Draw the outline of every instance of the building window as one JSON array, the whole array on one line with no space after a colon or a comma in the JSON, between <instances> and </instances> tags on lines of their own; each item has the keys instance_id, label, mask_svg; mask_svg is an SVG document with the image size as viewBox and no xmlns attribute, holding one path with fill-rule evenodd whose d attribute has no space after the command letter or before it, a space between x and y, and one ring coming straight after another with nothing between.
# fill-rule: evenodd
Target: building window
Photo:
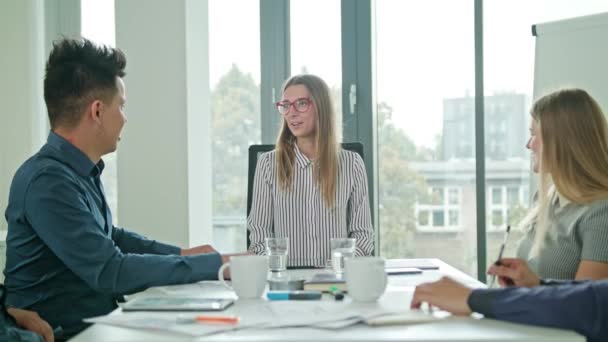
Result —
<instances>
[{"instance_id":1,"label":"building window","mask_svg":"<svg viewBox=\"0 0 608 342\"><path fill-rule=\"evenodd\" d=\"M502 198L502 188L500 187L491 187L491 203L497 205L497 204L501 204L503 203Z\"/></svg>"},{"instance_id":2,"label":"building window","mask_svg":"<svg viewBox=\"0 0 608 342\"><path fill-rule=\"evenodd\" d=\"M530 197L529 188L526 183L526 186L523 186L522 192L523 202L527 207L530 201Z\"/></svg>"},{"instance_id":3,"label":"building window","mask_svg":"<svg viewBox=\"0 0 608 342\"><path fill-rule=\"evenodd\" d=\"M433 211L433 227L442 227L445 225L444 218L444 211L442 210L437 210Z\"/></svg>"},{"instance_id":4,"label":"building window","mask_svg":"<svg viewBox=\"0 0 608 342\"><path fill-rule=\"evenodd\" d=\"M503 210L492 210L492 225L495 226L500 226L504 224Z\"/></svg>"},{"instance_id":5,"label":"building window","mask_svg":"<svg viewBox=\"0 0 608 342\"><path fill-rule=\"evenodd\" d=\"M421 226L429 226L429 211L425 210L423 210L418 212L418 225Z\"/></svg>"},{"instance_id":6,"label":"building window","mask_svg":"<svg viewBox=\"0 0 608 342\"><path fill-rule=\"evenodd\" d=\"M510 205L519 204L520 202L520 194L519 187L507 187L507 203Z\"/></svg>"},{"instance_id":7,"label":"building window","mask_svg":"<svg viewBox=\"0 0 608 342\"><path fill-rule=\"evenodd\" d=\"M437 204L439 205L444 203L444 189L442 188L432 188L432 202L433 204Z\"/></svg>"},{"instance_id":8,"label":"building window","mask_svg":"<svg viewBox=\"0 0 608 342\"><path fill-rule=\"evenodd\" d=\"M449 188L448 191L448 204L453 205L458 205L460 202L460 196L459 189L457 188Z\"/></svg>"},{"instance_id":9,"label":"building window","mask_svg":"<svg viewBox=\"0 0 608 342\"><path fill-rule=\"evenodd\" d=\"M457 210L449 210L449 226L456 227L460 225L459 218L459 211Z\"/></svg>"},{"instance_id":10,"label":"building window","mask_svg":"<svg viewBox=\"0 0 608 342\"><path fill-rule=\"evenodd\" d=\"M417 229L421 231L430 232L452 231L461 229L460 220L461 187L441 187L435 186L430 188L429 192L430 202L425 196L421 196L416 204L417 216Z\"/></svg>"}]
</instances>

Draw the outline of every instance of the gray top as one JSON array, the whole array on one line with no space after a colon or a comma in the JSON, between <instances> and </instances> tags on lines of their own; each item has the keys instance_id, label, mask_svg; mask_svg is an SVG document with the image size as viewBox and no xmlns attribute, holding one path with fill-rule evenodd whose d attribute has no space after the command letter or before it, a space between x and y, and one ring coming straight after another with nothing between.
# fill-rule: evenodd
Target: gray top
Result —
<instances>
[{"instance_id":1,"label":"gray top","mask_svg":"<svg viewBox=\"0 0 608 342\"><path fill-rule=\"evenodd\" d=\"M553 199L549 211L549 225L544 244L537 256L533 258L529 257L534 240L536 223L532 224L519 242L517 253L518 257L527 260L531 269L542 278L563 279L574 279L581 260L608 262L608 199L598 200L586 205L572 203L557 194Z\"/></svg>"}]
</instances>

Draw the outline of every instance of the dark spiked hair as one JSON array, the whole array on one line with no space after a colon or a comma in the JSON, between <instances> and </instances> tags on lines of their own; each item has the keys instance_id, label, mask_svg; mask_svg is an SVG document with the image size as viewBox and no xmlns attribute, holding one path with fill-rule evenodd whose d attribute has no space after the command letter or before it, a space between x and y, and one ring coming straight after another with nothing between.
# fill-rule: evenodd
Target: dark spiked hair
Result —
<instances>
[{"instance_id":1,"label":"dark spiked hair","mask_svg":"<svg viewBox=\"0 0 608 342\"><path fill-rule=\"evenodd\" d=\"M93 100L98 99L105 101L110 101L117 91L116 77L125 77L126 58L123 52L118 49L102 45L98 45L84 38L76 39L65 39L55 41L46 66L46 72L44 82L44 97L47 107L50 124L53 129L60 126L70 128L76 126L86 108Z\"/></svg>"}]
</instances>

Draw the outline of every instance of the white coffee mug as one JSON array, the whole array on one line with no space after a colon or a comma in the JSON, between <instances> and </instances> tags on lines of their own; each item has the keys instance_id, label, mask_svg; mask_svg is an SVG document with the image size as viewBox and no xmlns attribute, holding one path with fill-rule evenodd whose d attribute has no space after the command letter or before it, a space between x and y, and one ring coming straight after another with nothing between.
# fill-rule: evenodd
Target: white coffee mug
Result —
<instances>
[{"instance_id":1,"label":"white coffee mug","mask_svg":"<svg viewBox=\"0 0 608 342\"><path fill-rule=\"evenodd\" d=\"M265 289L268 269L268 256L246 255L244 256L231 256L229 262L222 265L218 271L218 278L223 285L235 291L239 299L251 299L260 298ZM230 266L231 280L232 286L228 285L223 276L224 270Z\"/></svg>"},{"instance_id":2,"label":"white coffee mug","mask_svg":"<svg viewBox=\"0 0 608 342\"><path fill-rule=\"evenodd\" d=\"M356 301L369 302L376 301L385 291L387 283L387 276L385 270L385 262L383 258L377 257L358 257L356 258L350 258L345 260L345 277L349 295Z\"/></svg>"}]
</instances>

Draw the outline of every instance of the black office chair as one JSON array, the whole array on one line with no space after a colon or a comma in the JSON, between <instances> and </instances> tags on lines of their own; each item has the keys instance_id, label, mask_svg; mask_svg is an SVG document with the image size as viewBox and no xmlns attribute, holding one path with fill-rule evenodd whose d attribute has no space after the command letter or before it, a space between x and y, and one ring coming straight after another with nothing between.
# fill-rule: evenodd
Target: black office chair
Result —
<instances>
[{"instance_id":1,"label":"black office chair","mask_svg":"<svg viewBox=\"0 0 608 342\"><path fill-rule=\"evenodd\" d=\"M253 187L255 172L258 158L260 154L274 150L276 146L273 144L263 144L259 145L252 145L249 147L248 158L248 176L247 199L247 218L248 218L252 205ZM344 150L352 151L358 153L364 160L364 146L359 142L352 142L350 143L342 143L341 145ZM250 247L250 241L249 230L247 228L247 249Z\"/></svg>"}]
</instances>

